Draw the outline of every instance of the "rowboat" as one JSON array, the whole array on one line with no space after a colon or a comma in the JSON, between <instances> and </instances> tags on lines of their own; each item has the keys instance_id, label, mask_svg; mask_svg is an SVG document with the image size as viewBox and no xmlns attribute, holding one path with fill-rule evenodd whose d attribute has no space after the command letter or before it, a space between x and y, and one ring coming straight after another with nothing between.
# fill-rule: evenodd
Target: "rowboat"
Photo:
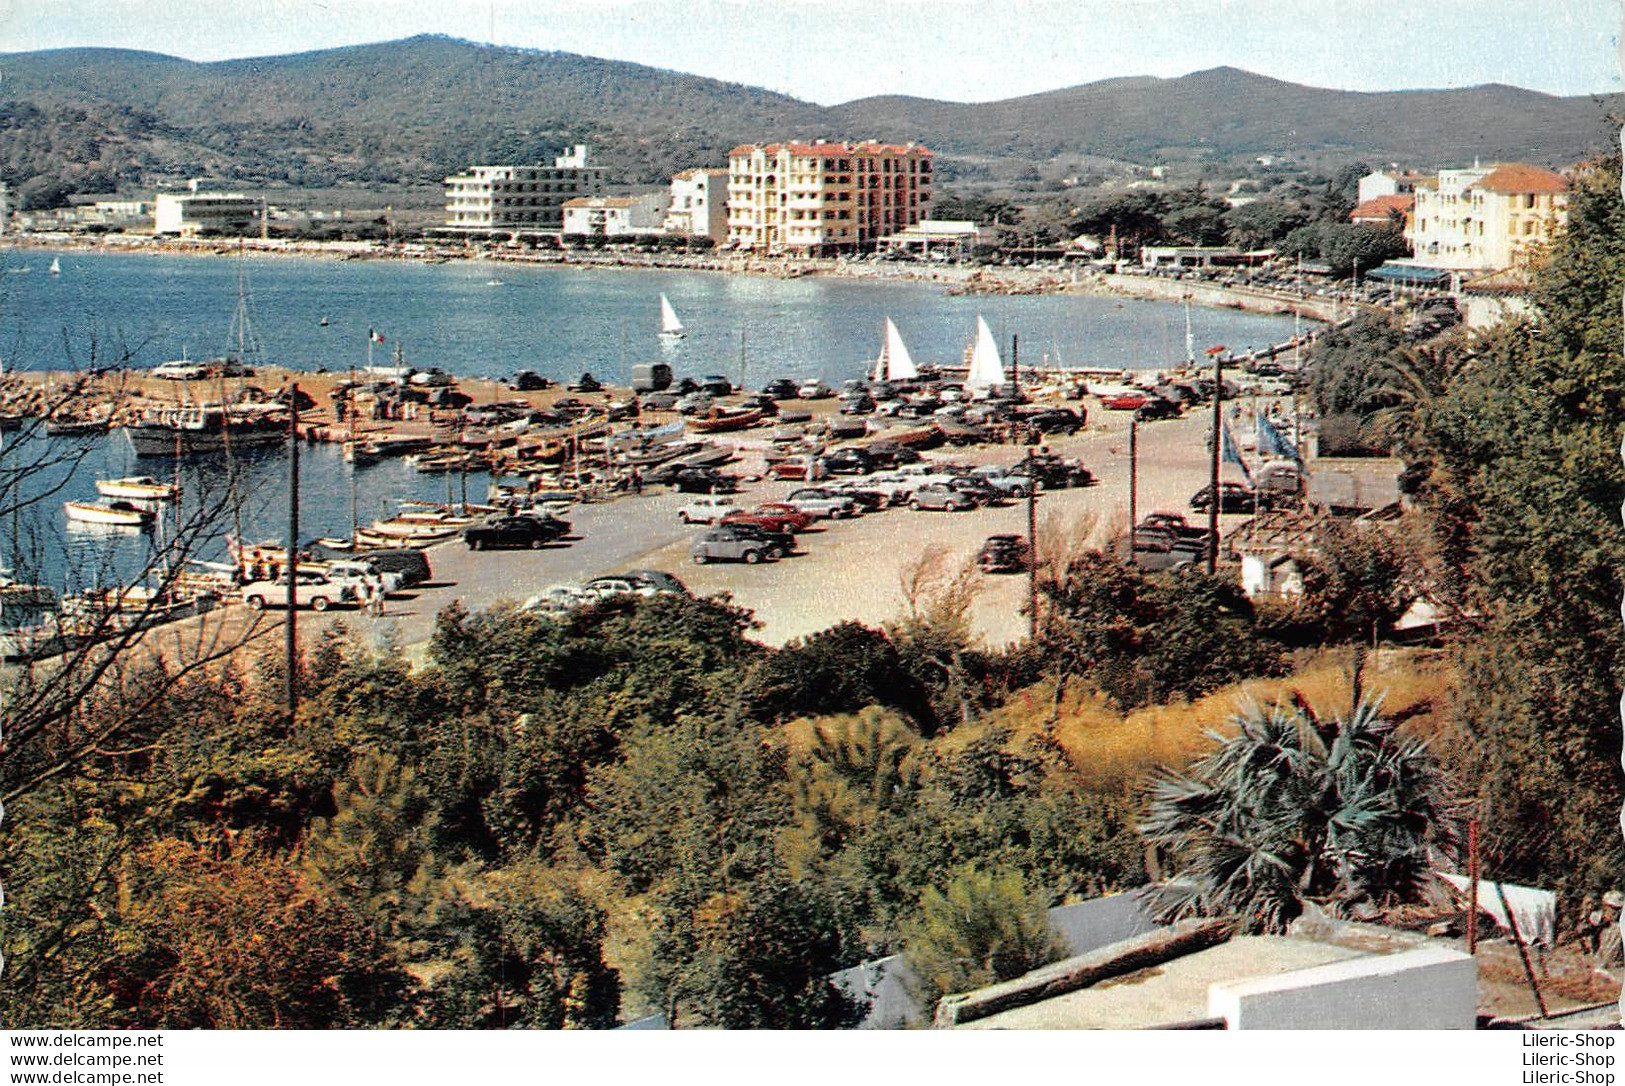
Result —
<instances>
[{"instance_id":1,"label":"rowboat","mask_svg":"<svg viewBox=\"0 0 1625 1086\"><path fill-rule=\"evenodd\" d=\"M81 523L108 526L143 528L150 526L155 521L155 513L150 509L141 508L127 501L120 501L106 503L68 501L63 504L69 520Z\"/></svg>"},{"instance_id":2,"label":"rowboat","mask_svg":"<svg viewBox=\"0 0 1625 1086\"><path fill-rule=\"evenodd\" d=\"M114 499L126 499L134 501L170 501L178 498L179 488L175 484L161 482L149 475L96 481L96 488L103 497Z\"/></svg>"}]
</instances>

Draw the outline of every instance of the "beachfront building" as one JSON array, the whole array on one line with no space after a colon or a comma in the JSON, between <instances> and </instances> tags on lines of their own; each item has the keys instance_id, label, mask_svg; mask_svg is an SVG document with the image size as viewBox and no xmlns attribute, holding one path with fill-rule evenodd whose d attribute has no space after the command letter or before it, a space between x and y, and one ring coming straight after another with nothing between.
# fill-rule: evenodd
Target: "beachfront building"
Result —
<instances>
[{"instance_id":1,"label":"beachfront building","mask_svg":"<svg viewBox=\"0 0 1625 1086\"><path fill-rule=\"evenodd\" d=\"M1467 271L1487 271L1520 265L1528 254L1549 242L1566 222L1569 182L1563 175L1531 165L1517 163L1440 171L1436 178L1418 185L1407 235L1417 264L1433 268Z\"/></svg>"},{"instance_id":2,"label":"beachfront building","mask_svg":"<svg viewBox=\"0 0 1625 1086\"><path fill-rule=\"evenodd\" d=\"M472 236L561 234L564 230L564 203L580 197L602 195L606 170L588 165L587 148L578 144L569 154L556 157L553 165L492 165L471 167L468 171L445 179L447 221L442 230Z\"/></svg>"},{"instance_id":3,"label":"beachfront building","mask_svg":"<svg viewBox=\"0 0 1625 1086\"><path fill-rule=\"evenodd\" d=\"M266 222L266 204L263 199L238 193L211 191L204 180L192 179L185 193L157 193L153 204L154 234L189 237L214 234L237 235L262 232Z\"/></svg>"},{"instance_id":4,"label":"beachfront building","mask_svg":"<svg viewBox=\"0 0 1625 1086\"><path fill-rule=\"evenodd\" d=\"M1395 170L1375 171L1361 178L1357 184L1357 202L1361 204L1384 197L1413 195L1418 185L1429 182L1429 176L1421 173Z\"/></svg>"},{"instance_id":5,"label":"beachfront building","mask_svg":"<svg viewBox=\"0 0 1625 1086\"><path fill-rule=\"evenodd\" d=\"M660 233L669 208L670 194L664 190L636 196L587 196L567 200L562 206L564 235L619 237Z\"/></svg>"},{"instance_id":6,"label":"beachfront building","mask_svg":"<svg viewBox=\"0 0 1625 1086\"><path fill-rule=\"evenodd\" d=\"M725 169L692 169L680 172L673 177L670 186L670 207L663 224L663 232L672 235L694 237L708 237L719 246L728 240L728 209L727 202L729 171Z\"/></svg>"},{"instance_id":7,"label":"beachfront building","mask_svg":"<svg viewBox=\"0 0 1625 1086\"><path fill-rule=\"evenodd\" d=\"M874 249L880 239L920 222L930 214L933 152L914 144L812 142L738 146L731 151L727 194L729 243L737 249L767 253L819 255Z\"/></svg>"}]
</instances>

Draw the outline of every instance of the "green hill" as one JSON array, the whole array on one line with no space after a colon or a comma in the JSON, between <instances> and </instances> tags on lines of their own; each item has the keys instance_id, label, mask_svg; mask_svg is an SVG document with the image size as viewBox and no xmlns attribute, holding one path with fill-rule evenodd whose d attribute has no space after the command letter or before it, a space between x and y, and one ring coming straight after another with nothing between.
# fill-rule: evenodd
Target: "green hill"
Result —
<instances>
[{"instance_id":1,"label":"green hill","mask_svg":"<svg viewBox=\"0 0 1625 1086\"><path fill-rule=\"evenodd\" d=\"M1116 79L993 103L961 104L902 97L871 98L826 108L756 88L626 63L567 54L485 46L433 36L300 54L212 63L114 49L68 49L0 56L0 173L32 206L50 205L69 193L152 188L202 174L262 185L429 184L474 162L547 160L566 145L583 141L623 182L656 182L685 167L722 164L735 143L810 137L918 140L943 153L949 178L956 158L1040 162L1061 155L1092 155L1139 162L1195 156L1231 159L1267 154L1447 165L1482 158L1565 165L1606 144L1617 98L1559 98L1503 86L1368 94L1309 88L1224 68L1173 79Z\"/></svg>"}]
</instances>

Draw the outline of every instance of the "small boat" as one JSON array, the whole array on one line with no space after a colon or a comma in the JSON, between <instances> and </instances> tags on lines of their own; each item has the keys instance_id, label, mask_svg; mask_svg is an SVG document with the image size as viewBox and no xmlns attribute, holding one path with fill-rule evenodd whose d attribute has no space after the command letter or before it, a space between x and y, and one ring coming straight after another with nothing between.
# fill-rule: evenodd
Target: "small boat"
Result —
<instances>
[{"instance_id":1,"label":"small boat","mask_svg":"<svg viewBox=\"0 0 1625 1086\"><path fill-rule=\"evenodd\" d=\"M139 507L128 501L118 501L106 503L67 501L64 505L68 519L79 523L121 527L146 528L154 522L155 514L153 510Z\"/></svg>"},{"instance_id":2,"label":"small boat","mask_svg":"<svg viewBox=\"0 0 1625 1086\"><path fill-rule=\"evenodd\" d=\"M55 607L57 602L56 592L49 587L19 582L7 574L0 573L0 607L11 609L49 609Z\"/></svg>"},{"instance_id":3,"label":"small boat","mask_svg":"<svg viewBox=\"0 0 1625 1086\"><path fill-rule=\"evenodd\" d=\"M48 272L53 276L59 276L62 270L59 258L53 258Z\"/></svg>"},{"instance_id":4,"label":"small boat","mask_svg":"<svg viewBox=\"0 0 1625 1086\"><path fill-rule=\"evenodd\" d=\"M504 281L499 278L491 278L486 281L485 285L489 287L499 287L505 285Z\"/></svg>"},{"instance_id":5,"label":"small boat","mask_svg":"<svg viewBox=\"0 0 1625 1086\"><path fill-rule=\"evenodd\" d=\"M728 432L746 429L762 421L763 413L759 408L714 408L707 416L690 420L689 424L694 430L704 433Z\"/></svg>"},{"instance_id":6,"label":"small boat","mask_svg":"<svg viewBox=\"0 0 1625 1086\"><path fill-rule=\"evenodd\" d=\"M320 318L319 323L318 321L320 327L325 327L329 326L329 319L325 316Z\"/></svg>"},{"instance_id":7,"label":"small boat","mask_svg":"<svg viewBox=\"0 0 1625 1086\"><path fill-rule=\"evenodd\" d=\"M127 499L135 501L172 501L179 497L179 489L176 484L161 482L149 475L96 481L96 488L103 497L114 499Z\"/></svg>"},{"instance_id":8,"label":"small boat","mask_svg":"<svg viewBox=\"0 0 1625 1086\"><path fill-rule=\"evenodd\" d=\"M875 381L904 382L918 380L919 372L894 322L888 316L885 326L885 334L881 353L875 364L872 376Z\"/></svg>"},{"instance_id":9,"label":"small boat","mask_svg":"<svg viewBox=\"0 0 1625 1086\"><path fill-rule=\"evenodd\" d=\"M110 425L108 419L87 419L60 418L47 420L44 428L46 436L87 436L107 433Z\"/></svg>"},{"instance_id":10,"label":"small boat","mask_svg":"<svg viewBox=\"0 0 1625 1086\"><path fill-rule=\"evenodd\" d=\"M661 327L659 335L666 340L676 340L686 336L686 331L666 295L662 294L660 298L661 308Z\"/></svg>"}]
</instances>

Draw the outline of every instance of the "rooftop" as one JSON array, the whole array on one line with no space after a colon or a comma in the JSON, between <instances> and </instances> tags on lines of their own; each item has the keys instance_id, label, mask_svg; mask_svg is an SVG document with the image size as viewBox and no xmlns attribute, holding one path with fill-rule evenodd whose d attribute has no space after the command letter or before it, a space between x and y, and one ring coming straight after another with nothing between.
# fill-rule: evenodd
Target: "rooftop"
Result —
<instances>
[{"instance_id":1,"label":"rooftop","mask_svg":"<svg viewBox=\"0 0 1625 1086\"><path fill-rule=\"evenodd\" d=\"M1570 186L1568 181L1563 175L1537 167L1520 163L1499 165L1489 175L1474 183L1473 187L1500 193L1516 194L1567 192Z\"/></svg>"}]
</instances>

